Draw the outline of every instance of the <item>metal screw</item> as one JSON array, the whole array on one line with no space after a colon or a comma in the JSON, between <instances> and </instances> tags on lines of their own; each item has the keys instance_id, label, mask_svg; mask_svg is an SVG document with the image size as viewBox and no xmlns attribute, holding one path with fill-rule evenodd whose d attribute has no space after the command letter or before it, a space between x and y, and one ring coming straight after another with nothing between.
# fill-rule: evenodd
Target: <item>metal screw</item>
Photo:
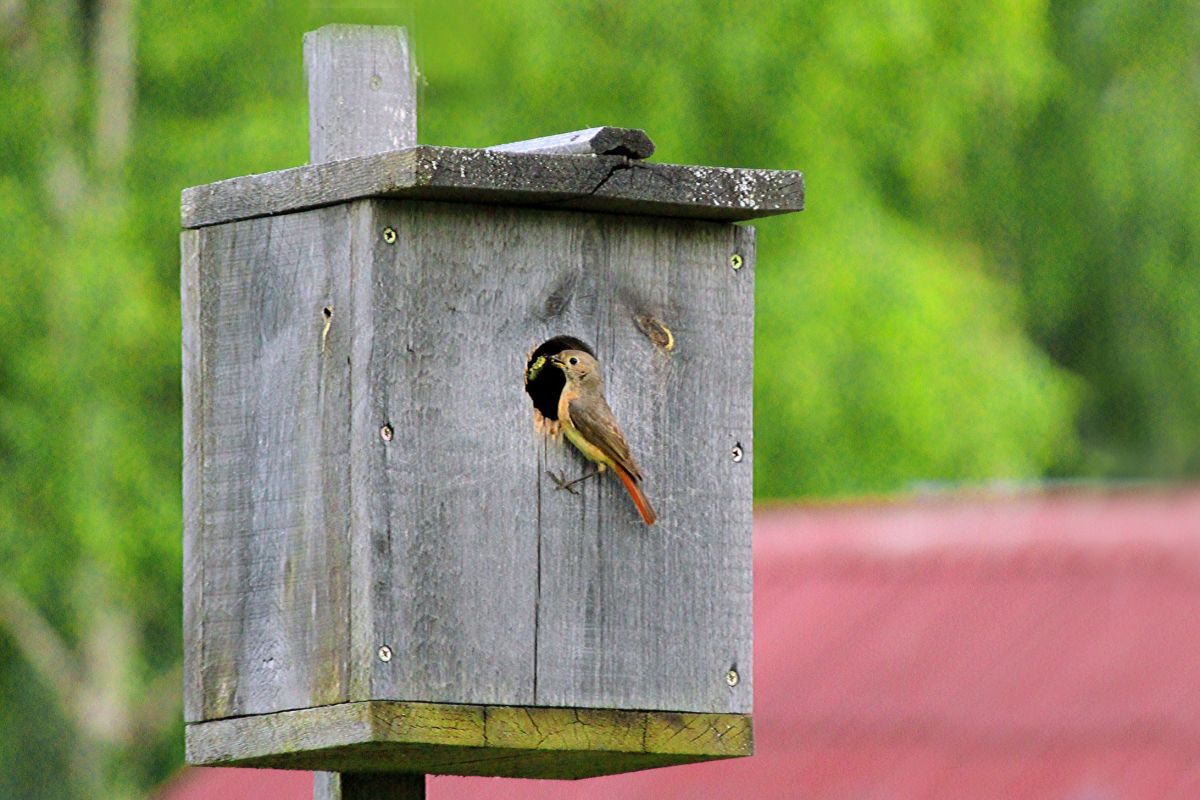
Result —
<instances>
[{"instance_id":1,"label":"metal screw","mask_svg":"<svg viewBox=\"0 0 1200 800\"><path fill-rule=\"evenodd\" d=\"M740 442L732 446L731 454L733 462L738 463L742 462L744 457L744 452Z\"/></svg>"},{"instance_id":2,"label":"metal screw","mask_svg":"<svg viewBox=\"0 0 1200 800\"><path fill-rule=\"evenodd\" d=\"M392 659L392 651L390 647L386 645L381 645L378 649L377 653L379 660L386 663Z\"/></svg>"},{"instance_id":3,"label":"metal screw","mask_svg":"<svg viewBox=\"0 0 1200 800\"><path fill-rule=\"evenodd\" d=\"M743 257L739 254L735 253L730 256L729 262L731 267L734 271L740 270L744 263Z\"/></svg>"},{"instance_id":4,"label":"metal screw","mask_svg":"<svg viewBox=\"0 0 1200 800\"><path fill-rule=\"evenodd\" d=\"M382 233L383 239L386 243L390 245L395 243L397 239L397 234L394 228L389 226L384 228Z\"/></svg>"},{"instance_id":5,"label":"metal screw","mask_svg":"<svg viewBox=\"0 0 1200 800\"><path fill-rule=\"evenodd\" d=\"M380 429L380 435L384 442L389 442L393 440L394 432L393 428L389 424L385 424Z\"/></svg>"},{"instance_id":6,"label":"metal screw","mask_svg":"<svg viewBox=\"0 0 1200 800\"><path fill-rule=\"evenodd\" d=\"M740 680L740 677L736 669L730 668L725 675L725 679L728 686L732 687L736 687Z\"/></svg>"}]
</instances>

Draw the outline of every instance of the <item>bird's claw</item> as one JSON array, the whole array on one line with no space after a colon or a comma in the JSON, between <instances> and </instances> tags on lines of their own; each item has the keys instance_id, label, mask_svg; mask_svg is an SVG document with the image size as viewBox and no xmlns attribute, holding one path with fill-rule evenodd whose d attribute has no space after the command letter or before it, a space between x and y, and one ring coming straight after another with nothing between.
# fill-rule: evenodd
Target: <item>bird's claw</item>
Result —
<instances>
[{"instance_id":1,"label":"bird's claw","mask_svg":"<svg viewBox=\"0 0 1200 800\"><path fill-rule=\"evenodd\" d=\"M556 485L557 489L561 490L565 490L574 495L578 495L578 491L574 487L571 482L566 481L565 477L565 473L556 474L550 470L546 470L546 474Z\"/></svg>"}]
</instances>

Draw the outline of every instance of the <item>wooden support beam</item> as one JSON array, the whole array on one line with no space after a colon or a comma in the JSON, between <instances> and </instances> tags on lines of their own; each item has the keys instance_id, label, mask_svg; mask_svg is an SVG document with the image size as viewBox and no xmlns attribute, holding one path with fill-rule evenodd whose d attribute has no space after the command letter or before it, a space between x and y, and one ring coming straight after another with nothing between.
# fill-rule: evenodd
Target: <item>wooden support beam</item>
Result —
<instances>
[{"instance_id":1,"label":"wooden support beam","mask_svg":"<svg viewBox=\"0 0 1200 800\"><path fill-rule=\"evenodd\" d=\"M413 72L405 29L398 27L329 25L304 35L304 62L309 94L310 163L314 164L412 147L417 141L417 111Z\"/></svg>"},{"instance_id":2,"label":"wooden support beam","mask_svg":"<svg viewBox=\"0 0 1200 800\"><path fill-rule=\"evenodd\" d=\"M615 155L644 160L655 152L655 144L643 130L603 126L593 128L494 146L486 149L499 152L553 154L566 155Z\"/></svg>"},{"instance_id":3,"label":"wooden support beam","mask_svg":"<svg viewBox=\"0 0 1200 800\"><path fill-rule=\"evenodd\" d=\"M314 800L425 800L425 775L375 773L316 772L314 783Z\"/></svg>"}]
</instances>

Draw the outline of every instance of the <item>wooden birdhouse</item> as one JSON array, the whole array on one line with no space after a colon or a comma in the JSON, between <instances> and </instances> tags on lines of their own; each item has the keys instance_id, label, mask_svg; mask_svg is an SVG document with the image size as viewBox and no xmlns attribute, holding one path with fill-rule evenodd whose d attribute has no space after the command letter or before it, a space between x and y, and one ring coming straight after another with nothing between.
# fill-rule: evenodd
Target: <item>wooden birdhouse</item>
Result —
<instances>
[{"instance_id":1,"label":"wooden birdhouse","mask_svg":"<svg viewBox=\"0 0 1200 800\"><path fill-rule=\"evenodd\" d=\"M733 223L803 207L800 173L648 163L652 143L642 132L603 128L488 149L416 146L414 95L402 29L332 26L306 36L312 164L185 189L182 200L185 552L185 703L188 760L194 764L298 768L344 773L422 773L575 778L752 753L751 537L754 229ZM563 334L587 342L603 366L607 399L642 470L659 522L648 528L611 473L561 490L556 479L583 475L591 466L570 444L536 430L524 383L531 350Z\"/></svg>"}]
</instances>

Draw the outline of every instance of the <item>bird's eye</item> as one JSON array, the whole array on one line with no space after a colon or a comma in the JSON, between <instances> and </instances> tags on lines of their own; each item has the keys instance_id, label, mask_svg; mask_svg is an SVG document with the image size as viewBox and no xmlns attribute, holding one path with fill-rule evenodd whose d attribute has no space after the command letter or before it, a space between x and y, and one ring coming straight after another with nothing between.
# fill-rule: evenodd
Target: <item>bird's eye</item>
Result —
<instances>
[{"instance_id":1,"label":"bird's eye","mask_svg":"<svg viewBox=\"0 0 1200 800\"><path fill-rule=\"evenodd\" d=\"M569 363L569 364L574 365L578 364L578 358L576 357L571 357L568 359Z\"/></svg>"}]
</instances>

